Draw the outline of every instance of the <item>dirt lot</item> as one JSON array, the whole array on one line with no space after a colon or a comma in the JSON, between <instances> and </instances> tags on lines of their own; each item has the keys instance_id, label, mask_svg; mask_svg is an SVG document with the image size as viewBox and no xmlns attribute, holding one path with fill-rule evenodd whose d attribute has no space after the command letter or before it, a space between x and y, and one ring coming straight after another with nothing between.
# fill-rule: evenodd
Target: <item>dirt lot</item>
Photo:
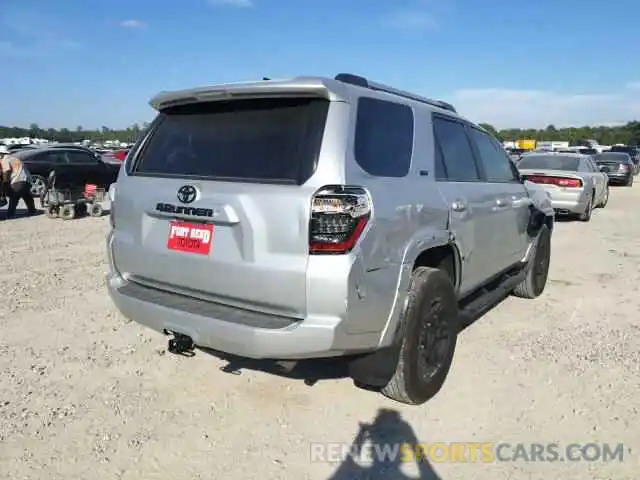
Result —
<instances>
[{"instance_id":1,"label":"dirt lot","mask_svg":"<svg viewBox=\"0 0 640 480\"><path fill-rule=\"evenodd\" d=\"M626 448L624 462L571 462L425 463L420 466L421 478L464 479L632 479L640 472L638 413L640 406L640 215L640 187L614 189L607 209L596 211L591 223L559 222L553 242L552 269L546 293L535 302L511 298L462 333L453 367L444 390L423 407L402 407L376 394L354 388L337 363L294 371L293 378L257 370L270 364L232 363L242 374L225 373L226 361L201 352L191 359L165 354L166 338L126 321L114 310L104 289L106 218L56 222L43 217L4 221L0 211L0 243L2 247L0 326L0 477L15 479L281 479L418 478L416 464L329 463L311 460L311 442L343 442L348 447L367 423L383 442L459 442L560 443L623 442ZM314 386L299 377L321 377Z\"/></svg>"}]
</instances>

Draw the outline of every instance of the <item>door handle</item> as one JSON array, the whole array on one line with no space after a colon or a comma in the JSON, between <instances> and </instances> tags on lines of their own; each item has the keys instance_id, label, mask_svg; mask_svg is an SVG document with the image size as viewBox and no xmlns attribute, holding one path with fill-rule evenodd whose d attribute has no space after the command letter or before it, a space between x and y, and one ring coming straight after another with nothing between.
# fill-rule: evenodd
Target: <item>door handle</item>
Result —
<instances>
[{"instance_id":1,"label":"door handle","mask_svg":"<svg viewBox=\"0 0 640 480\"><path fill-rule=\"evenodd\" d=\"M496 199L496 205L499 207L506 207L508 204L506 200L499 198L500 199Z\"/></svg>"},{"instance_id":2,"label":"door handle","mask_svg":"<svg viewBox=\"0 0 640 480\"><path fill-rule=\"evenodd\" d=\"M457 212L461 212L466 211L467 207L464 201L460 200L456 200L451 204L451 208L452 210Z\"/></svg>"},{"instance_id":3,"label":"door handle","mask_svg":"<svg viewBox=\"0 0 640 480\"><path fill-rule=\"evenodd\" d=\"M532 204L531 200L528 198L521 198L519 199L514 199L511 203L512 207L514 208L518 208L524 206L528 206Z\"/></svg>"}]
</instances>

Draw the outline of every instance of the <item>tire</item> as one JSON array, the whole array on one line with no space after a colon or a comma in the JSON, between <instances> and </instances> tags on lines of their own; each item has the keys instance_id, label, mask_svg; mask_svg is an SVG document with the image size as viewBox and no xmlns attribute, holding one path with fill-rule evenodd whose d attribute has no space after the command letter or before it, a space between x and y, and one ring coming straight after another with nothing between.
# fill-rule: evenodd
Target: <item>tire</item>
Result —
<instances>
[{"instance_id":1,"label":"tire","mask_svg":"<svg viewBox=\"0 0 640 480\"><path fill-rule=\"evenodd\" d=\"M413 405L423 404L438 393L443 386L453 360L459 325L459 316L457 299L449 276L441 270L427 267L418 267L413 272L405 310L402 319L404 329L401 348L394 374L388 384L382 388L382 393L389 398L402 403ZM440 344L435 346L440 348L431 348L428 353L424 351L425 336L430 333L438 333L442 335ZM428 357L436 351L439 357L436 361L436 365L428 365Z\"/></svg>"},{"instance_id":2,"label":"tire","mask_svg":"<svg viewBox=\"0 0 640 480\"><path fill-rule=\"evenodd\" d=\"M583 222L589 222L591 219L594 206L593 205L593 194L589 200L584 212L578 216L579 220Z\"/></svg>"},{"instance_id":3,"label":"tire","mask_svg":"<svg viewBox=\"0 0 640 480\"><path fill-rule=\"evenodd\" d=\"M605 208L608 203L610 191L608 185L605 190L605 193L604 198L598 206L600 208Z\"/></svg>"},{"instance_id":4,"label":"tire","mask_svg":"<svg viewBox=\"0 0 640 480\"><path fill-rule=\"evenodd\" d=\"M632 176L631 175L625 184L626 187L632 187L634 182L634 177Z\"/></svg>"},{"instance_id":5,"label":"tire","mask_svg":"<svg viewBox=\"0 0 640 480\"><path fill-rule=\"evenodd\" d=\"M46 188L46 184L47 182L45 178L39 175L31 175L31 185L30 190L33 197L40 197L44 192Z\"/></svg>"},{"instance_id":6,"label":"tire","mask_svg":"<svg viewBox=\"0 0 640 480\"><path fill-rule=\"evenodd\" d=\"M89 211L89 215L92 217L100 217L104 214L104 209L101 204L97 203L95 203L90 206Z\"/></svg>"},{"instance_id":7,"label":"tire","mask_svg":"<svg viewBox=\"0 0 640 480\"><path fill-rule=\"evenodd\" d=\"M74 219L76 214L75 209L75 207L71 205L67 205L60 208L59 215L63 220L69 220Z\"/></svg>"},{"instance_id":8,"label":"tire","mask_svg":"<svg viewBox=\"0 0 640 480\"><path fill-rule=\"evenodd\" d=\"M528 299L535 299L543 293L547 282L550 263L551 245L551 232L545 224L541 229L538 235L535 252L530 267L524 280L516 286L512 293L516 297Z\"/></svg>"},{"instance_id":9,"label":"tire","mask_svg":"<svg viewBox=\"0 0 640 480\"><path fill-rule=\"evenodd\" d=\"M48 218L54 219L58 218L59 214L59 210L57 206L51 205L47 207L46 213Z\"/></svg>"}]
</instances>

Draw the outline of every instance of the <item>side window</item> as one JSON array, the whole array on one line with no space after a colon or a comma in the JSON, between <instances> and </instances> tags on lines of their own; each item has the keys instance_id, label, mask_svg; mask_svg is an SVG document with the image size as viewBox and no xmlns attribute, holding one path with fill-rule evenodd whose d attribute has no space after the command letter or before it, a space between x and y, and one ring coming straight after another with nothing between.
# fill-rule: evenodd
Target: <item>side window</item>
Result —
<instances>
[{"instance_id":1,"label":"side window","mask_svg":"<svg viewBox=\"0 0 640 480\"><path fill-rule=\"evenodd\" d=\"M436 179L462 182L469 181L479 181L480 175L473 154L471 146L464 127L461 123L454 121L446 120L440 117L434 116L433 121L436 157ZM441 167L444 171L439 178L438 163L441 159Z\"/></svg>"},{"instance_id":2,"label":"side window","mask_svg":"<svg viewBox=\"0 0 640 480\"><path fill-rule=\"evenodd\" d=\"M405 105L372 98L362 97L358 101L357 117L354 144L355 160L362 169L371 175L383 177L405 177L409 172L413 147L414 125L413 112L411 108Z\"/></svg>"},{"instance_id":3,"label":"side window","mask_svg":"<svg viewBox=\"0 0 640 480\"><path fill-rule=\"evenodd\" d=\"M586 159L581 159L580 158L579 163L578 171L583 172L589 172L590 170L589 166L588 168L588 161L587 163Z\"/></svg>"},{"instance_id":4,"label":"side window","mask_svg":"<svg viewBox=\"0 0 640 480\"><path fill-rule=\"evenodd\" d=\"M66 154L68 160L70 164L94 164L97 162L90 155L84 152L78 151L67 151Z\"/></svg>"},{"instance_id":5,"label":"side window","mask_svg":"<svg viewBox=\"0 0 640 480\"><path fill-rule=\"evenodd\" d=\"M67 160L63 152L48 152L42 156L44 162L55 165L60 164L68 164Z\"/></svg>"},{"instance_id":6,"label":"side window","mask_svg":"<svg viewBox=\"0 0 640 480\"><path fill-rule=\"evenodd\" d=\"M517 181L510 161L506 154L500 149L495 141L487 134L475 128L470 128L470 134L476 146L485 171L488 182L500 183L513 182Z\"/></svg>"}]
</instances>

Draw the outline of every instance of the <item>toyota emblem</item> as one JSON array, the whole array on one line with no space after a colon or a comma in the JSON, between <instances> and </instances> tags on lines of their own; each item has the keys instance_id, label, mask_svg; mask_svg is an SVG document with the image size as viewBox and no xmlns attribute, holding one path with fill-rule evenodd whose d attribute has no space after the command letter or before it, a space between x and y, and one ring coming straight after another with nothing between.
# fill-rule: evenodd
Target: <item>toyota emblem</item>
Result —
<instances>
[{"instance_id":1,"label":"toyota emblem","mask_svg":"<svg viewBox=\"0 0 640 480\"><path fill-rule=\"evenodd\" d=\"M196 188L191 185L187 185L180 187L177 193L177 197L180 202L185 204L189 204L193 202L196 198L197 194Z\"/></svg>"}]
</instances>

